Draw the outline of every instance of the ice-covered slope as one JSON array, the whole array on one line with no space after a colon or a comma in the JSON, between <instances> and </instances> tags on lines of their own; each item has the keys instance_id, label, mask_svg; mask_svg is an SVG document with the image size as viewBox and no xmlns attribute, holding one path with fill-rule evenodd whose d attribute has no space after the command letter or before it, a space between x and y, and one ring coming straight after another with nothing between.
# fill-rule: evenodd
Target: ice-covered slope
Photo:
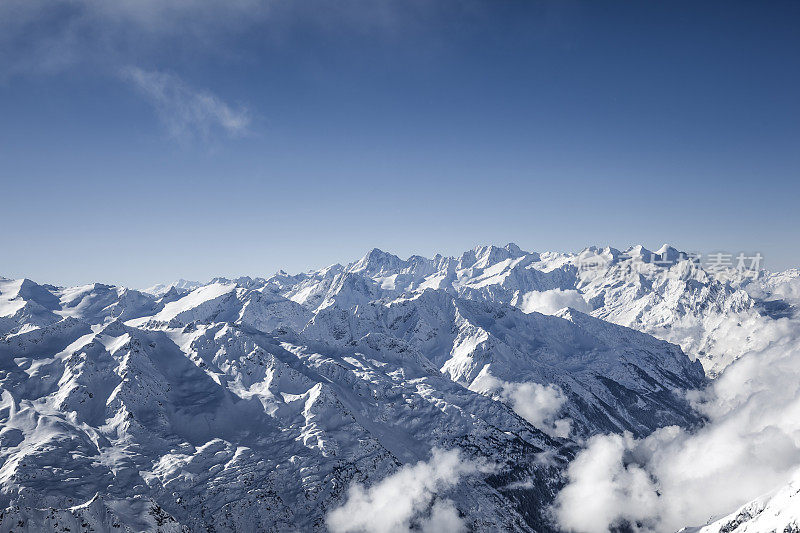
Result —
<instances>
[{"instance_id":1,"label":"ice-covered slope","mask_svg":"<svg viewBox=\"0 0 800 533\"><path fill-rule=\"evenodd\" d=\"M763 533L767 532L796 533L800 530L800 476L796 475L794 479L785 486L750 502L728 515L700 528L692 529L698 533Z\"/></svg>"}]
</instances>

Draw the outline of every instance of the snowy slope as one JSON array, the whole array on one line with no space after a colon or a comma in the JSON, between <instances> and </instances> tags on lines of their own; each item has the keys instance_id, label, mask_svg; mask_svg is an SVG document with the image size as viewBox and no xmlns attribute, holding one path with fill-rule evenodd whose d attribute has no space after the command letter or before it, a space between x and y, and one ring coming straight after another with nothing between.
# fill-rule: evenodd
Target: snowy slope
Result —
<instances>
[{"instance_id":1,"label":"snowy slope","mask_svg":"<svg viewBox=\"0 0 800 533\"><path fill-rule=\"evenodd\" d=\"M453 380L476 391L496 396L496 380L557 386L568 398L560 414L572 420L576 435L584 436L600 432L627 430L642 436L661 426L673 424L690 425L699 420L682 397L682 391L701 387L705 379L699 363L692 364L678 347L626 328L607 323L574 310L565 310L555 317L537 313L525 314L515 307L454 297L444 291L429 289L410 298L343 309L333 306L320 310L303 332L304 336L346 345L377 331L407 341Z\"/></svg>"},{"instance_id":2,"label":"snowy slope","mask_svg":"<svg viewBox=\"0 0 800 533\"><path fill-rule=\"evenodd\" d=\"M770 532L793 533L800 531L800 479L796 474L794 479L785 486L744 505L731 514L695 530L698 533L755 533Z\"/></svg>"},{"instance_id":3,"label":"snowy slope","mask_svg":"<svg viewBox=\"0 0 800 533\"><path fill-rule=\"evenodd\" d=\"M24 343L5 346L0 354L4 365L2 373L2 503L11 509L3 520L45 520L30 509L51 509L65 523L67 511L100 493L105 502L154 501L169 516L192 529L211 527L221 530L315 530L323 527L325 513L353 480L383 478L403 463L425 459L433 447L464 448L499 465L498 480L473 480L457 501L462 510L481 509L468 519L481 529L526 529L524 518L511 500L497 491L505 482L526 479L540 471L538 490L546 490L556 478L553 467L539 465L535 457L544 450L558 451L562 445L533 428L503 404L467 390L443 376L425 358L400 341L374 333L347 349L305 344L293 331L272 336L229 323L194 324L188 327L144 330L113 321L100 328L52 331L45 350ZM94 521L110 520L102 509L92 514Z\"/></svg>"}]
</instances>

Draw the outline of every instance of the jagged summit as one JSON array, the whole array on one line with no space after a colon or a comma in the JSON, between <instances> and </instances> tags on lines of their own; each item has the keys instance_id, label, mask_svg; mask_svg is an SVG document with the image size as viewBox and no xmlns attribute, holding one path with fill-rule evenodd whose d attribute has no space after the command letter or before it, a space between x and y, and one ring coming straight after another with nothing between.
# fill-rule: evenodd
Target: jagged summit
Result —
<instances>
[{"instance_id":1,"label":"jagged summit","mask_svg":"<svg viewBox=\"0 0 800 533\"><path fill-rule=\"evenodd\" d=\"M196 281L191 281L181 278L171 283L163 284L159 284L143 289L142 292L157 295L161 295L173 288L184 291L192 290L203 284Z\"/></svg>"},{"instance_id":2,"label":"jagged summit","mask_svg":"<svg viewBox=\"0 0 800 533\"><path fill-rule=\"evenodd\" d=\"M377 273L388 270L398 270L406 266L409 263L392 254L383 251L377 248L374 248L361 259L353 264L349 269L354 272L366 271L372 273Z\"/></svg>"}]
</instances>

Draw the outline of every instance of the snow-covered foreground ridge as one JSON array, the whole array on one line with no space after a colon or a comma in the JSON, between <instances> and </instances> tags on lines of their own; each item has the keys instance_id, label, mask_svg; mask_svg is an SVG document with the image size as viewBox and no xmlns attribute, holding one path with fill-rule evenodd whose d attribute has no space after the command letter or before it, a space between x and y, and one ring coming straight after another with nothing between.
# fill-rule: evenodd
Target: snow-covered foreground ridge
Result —
<instances>
[{"instance_id":1,"label":"snow-covered foreground ridge","mask_svg":"<svg viewBox=\"0 0 800 533\"><path fill-rule=\"evenodd\" d=\"M265 531L395 531L399 529L544 531L558 528L548 508L565 481L562 473L584 439L593 435L626 433L642 439L661 426L698 427L704 418L691 406L685 392L706 386L703 368L713 377L745 353L763 347L758 332L788 319L796 307L798 271L749 277L706 272L667 246L654 254L638 246L625 252L593 248L579 254L531 253L510 246L476 248L457 257L400 258L376 249L352 263L301 274L177 283L143 291L98 284L68 288L41 285L29 280L0 280L0 508L0 531L42 530ZM408 496L387 523L360 516L348 524L342 508L372 517L395 488ZM600 268L586 268L586 256L602 257Z\"/></svg>"}]
</instances>

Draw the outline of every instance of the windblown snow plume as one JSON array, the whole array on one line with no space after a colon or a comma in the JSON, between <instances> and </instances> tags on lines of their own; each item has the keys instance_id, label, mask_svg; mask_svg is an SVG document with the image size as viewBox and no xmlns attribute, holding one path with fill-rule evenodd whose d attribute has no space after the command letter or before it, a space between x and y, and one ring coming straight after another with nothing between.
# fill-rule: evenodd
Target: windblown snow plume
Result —
<instances>
[{"instance_id":1,"label":"windblown snow plume","mask_svg":"<svg viewBox=\"0 0 800 533\"><path fill-rule=\"evenodd\" d=\"M410 531L412 527L423 532L453 533L465 531L466 527L452 501L438 496L439 492L452 488L462 477L479 472L489 472L493 469L484 463L463 459L458 449L446 450L435 448L429 461L421 461L413 465L407 465L368 489L359 483L350 487L347 501L340 507L330 512L327 519L328 526L333 533L397 533Z\"/></svg>"},{"instance_id":2,"label":"windblown snow plume","mask_svg":"<svg viewBox=\"0 0 800 533\"><path fill-rule=\"evenodd\" d=\"M685 526L701 525L787 483L800 466L800 323L782 318L760 332L762 342L769 345L764 349L747 354L729 367L708 389L693 398L695 407L708 417L708 423L694 432L673 426L660 429L644 439L637 440L628 435L595 436L568 468L569 483L558 495L554 510L559 523L566 530L591 533L626 524L645 531L675 531Z\"/></svg>"}]
</instances>

